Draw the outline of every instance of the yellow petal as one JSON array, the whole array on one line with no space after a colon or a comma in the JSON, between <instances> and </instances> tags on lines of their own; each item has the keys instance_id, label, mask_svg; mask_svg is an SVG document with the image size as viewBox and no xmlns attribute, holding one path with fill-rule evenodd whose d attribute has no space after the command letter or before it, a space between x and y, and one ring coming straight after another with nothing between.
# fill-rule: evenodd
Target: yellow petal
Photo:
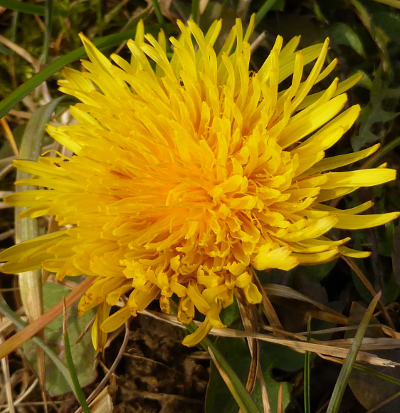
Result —
<instances>
[{"instance_id":1,"label":"yellow petal","mask_svg":"<svg viewBox=\"0 0 400 413\"><path fill-rule=\"evenodd\" d=\"M318 253L302 254L294 254L300 265L315 265L325 263L331 261L340 255L338 249L332 249L334 250L330 250L323 252Z\"/></svg>"},{"instance_id":2,"label":"yellow petal","mask_svg":"<svg viewBox=\"0 0 400 413\"><path fill-rule=\"evenodd\" d=\"M358 161L370 156L379 149L380 145L381 144L377 144L371 147L357 152L325 158L312 167L309 171L310 175L323 172L329 170L339 168Z\"/></svg>"},{"instance_id":3,"label":"yellow petal","mask_svg":"<svg viewBox=\"0 0 400 413\"><path fill-rule=\"evenodd\" d=\"M285 234L285 235L281 238L287 242L296 242L318 237L324 234L332 228L334 227L338 219L336 216L329 216L316 220L312 220L309 225L305 226L303 229Z\"/></svg>"},{"instance_id":4,"label":"yellow petal","mask_svg":"<svg viewBox=\"0 0 400 413\"><path fill-rule=\"evenodd\" d=\"M92 327L91 334L92 341L95 351L101 351L103 350L107 340L107 334L102 331L100 327L104 320L108 317L109 313L111 307L106 304L107 303L103 303L98 306L95 320Z\"/></svg>"},{"instance_id":5,"label":"yellow petal","mask_svg":"<svg viewBox=\"0 0 400 413\"><path fill-rule=\"evenodd\" d=\"M338 221L335 225L336 228L343 229L348 229L353 230L358 229L371 228L377 226L383 225L399 217L400 213L396 212L380 214L359 215L343 214L338 215Z\"/></svg>"},{"instance_id":6,"label":"yellow petal","mask_svg":"<svg viewBox=\"0 0 400 413\"><path fill-rule=\"evenodd\" d=\"M283 247L269 251L269 246L259 248L258 254L253 258L252 263L255 269L259 270L263 270L271 268L281 269L287 271L293 268L298 264L297 260L290 255L292 253L288 247Z\"/></svg>"},{"instance_id":7,"label":"yellow petal","mask_svg":"<svg viewBox=\"0 0 400 413\"><path fill-rule=\"evenodd\" d=\"M327 181L321 185L321 189L330 189L346 187L367 187L382 184L396 179L396 170L383 168L375 168L373 169L359 170L344 172L328 172L325 176L327 177Z\"/></svg>"},{"instance_id":8,"label":"yellow petal","mask_svg":"<svg viewBox=\"0 0 400 413\"><path fill-rule=\"evenodd\" d=\"M182 344L188 347L190 347L194 346L204 339L212 328L212 326L210 322L207 317L206 318L202 324L197 328L195 332L191 334L186 336L182 342Z\"/></svg>"},{"instance_id":9,"label":"yellow petal","mask_svg":"<svg viewBox=\"0 0 400 413\"><path fill-rule=\"evenodd\" d=\"M361 251L355 250L345 246L340 246L339 249L340 254L352 258L366 258L370 256L372 252L368 251Z\"/></svg>"},{"instance_id":10,"label":"yellow petal","mask_svg":"<svg viewBox=\"0 0 400 413\"><path fill-rule=\"evenodd\" d=\"M129 307L126 306L114 313L109 317L104 320L100 327L103 332L108 333L114 331L123 325L131 316L131 312L129 308Z\"/></svg>"},{"instance_id":11,"label":"yellow petal","mask_svg":"<svg viewBox=\"0 0 400 413\"><path fill-rule=\"evenodd\" d=\"M252 282L245 287L243 289L247 302L251 304L259 304L262 300L262 296L256 285Z\"/></svg>"},{"instance_id":12,"label":"yellow petal","mask_svg":"<svg viewBox=\"0 0 400 413\"><path fill-rule=\"evenodd\" d=\"M347 95L342 94L323 104L311 111L310 111L305 115L292 120L284 130L279 137L279 144L284 148L285 148L298 141L310 134L330 120L339 113L347 102Z\"/></svg>"}]
</instances>

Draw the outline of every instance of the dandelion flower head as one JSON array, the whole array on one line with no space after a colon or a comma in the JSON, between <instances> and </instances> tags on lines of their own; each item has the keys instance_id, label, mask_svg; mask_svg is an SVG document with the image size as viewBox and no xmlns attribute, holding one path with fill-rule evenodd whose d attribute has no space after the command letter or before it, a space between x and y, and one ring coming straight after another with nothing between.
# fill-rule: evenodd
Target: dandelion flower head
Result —
<instances>
[{"instance_id":1,"label":"dandelion flower head","mask_svg":"<svg viewBox=\"0 0 400 413\"><path fill-rule=\"evenodd\" d=\"M358 74L340 82L336 77L325 91L311 89L332 72L337 61L325 64L329 40L297 51L299 36L285 44L279 35L268 57L257 71L250 70L251 49L249 40L254 24L254 17L245 32L239 19L219 48L215 46L220 37L221 21L215 21L205 34L193 21L179 23L180 38L171 37L172 57L167 54L167 40L161 31L157 40L139 24L136 37L127 44L132 56L129 62L114 54L108 60L85 36L81 36L89 61L82 61L84 71L66 68L59 89L81 101L69 110L77 122L67 126L48 126L48 134L71 151L71 156L45 154L36 161L17 160L14 165L32 176L17 183L39 188L9 195L7 203L25 207L22 217L54 216L60 230L17 245L0 254L4 272L21 272L41 268L56 273L57 277L87 275L95 280L78 303L80 312L98 307L92 335L96 349L103 347L106 334L116 329L157 298L163 312L169 313L172 298L177 297L179 321L190 323L197 311L205 316L203 324L183 341L185 345L193 345L200 341L212 327L221 328L220 311L232 303L235 290L240 289L249 304L259 303L263 297L255 284L253 268L290 270L298 265L323 263L344 255L363 257L369 255L343 246L349 239L332 240L325 235L333 228L353 230L384 224L397 217L398 213L359 215L373 205L367 202L349 210L342 210L323 204L360 188L381 184L395 179L395 171L382 166L372 170L331 171L365 158L377 150L378 145L350 154L325 157L325 151L337 142L353 124L361 111L358 105L345 108L347 101L345 91L359 80ZM110 314L110 309L118 303L121 309Z\"/></svg>"}]
</instances>

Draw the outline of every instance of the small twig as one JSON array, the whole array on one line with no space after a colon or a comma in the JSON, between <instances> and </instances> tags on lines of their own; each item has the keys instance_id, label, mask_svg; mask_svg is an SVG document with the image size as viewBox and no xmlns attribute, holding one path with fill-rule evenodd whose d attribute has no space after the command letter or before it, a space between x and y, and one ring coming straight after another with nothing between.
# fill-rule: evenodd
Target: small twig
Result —
<instances>
[{"instance_id":1,"label":"small twig","mask_svg":"<svg viewBox=\"0 0 400 413\"><path fill-rule=\"evenodd\" d=\"M22 111L11 109L8 113L7 115L11 115L16 117L25 119L29 119L33 116L32 115L30 112Z\"/></svg>"},{"instance_id":2,"label":"small twig","mask_svg":"<svg viewBox=\"0 0 400 413\"><path fill-rule=\"evenodd\" d=\"M0 43L4 44L6 46L24 59L33 66L36 72L39 71L40 67L39 62L30 55L26 50L10 40L5 37L1 35L0 36Z\"/></svg>"},{"instance_id":3,"label":"small twig","mask_svg":"<svg viewBox=\"0 0 400 413\"><path fill-rule=\"evenodd\" d=\"M372 413L377 411L382 407L388 404L397 398L400 397L400 391L399 391L384 400L371 409L370 409L365 413Z\"/></svg>"},{"instance_id":4,"label":"small twig","mask_svg":"<svg viewBox=\"0 0 400 413\"><path fill-rule=\"evenodd\" d=\"M15 406L21 405L23 401L33 390L38 383L40 381L37 379L35 379L31 385L26 390L26 391L15 400L14 405ZM6 413L10 412L10 409L8 408L5 409L0 412L1 413Z\"/></svg>"},{"instance_id":5,"label":"small twig","mask_svg":"<svg viewBox=\"0 0 400 413\"><path fill-rule=\"evenodd\" d=\"M370 282L361 270L352 259L344 256L341 257L353 271L356 274L372 296L373 297L377 295L377 293ZM391 328L395 330L395 326L387 310L381 300L378 301L378 306L382 311L385 318Z\"/></svg>"},{"instance_id":6,"label":"small twig","mask_svg":"<svg viewBox=\"0 0 400 413\"><path fill-rule=\"evenodd\" d=\"M6 166L0 171L0 180L4 178L4 177L8 175L8 173L12 171L14 167L13 164L10 164Z\"/></svg>"},{"instance_id":7,"label":"small twig","mask_svg":"<svg viewBox=\"0 0 400 413\"><path fill-rule=\"evenodd\" d=\"M256 382L256 378L259 367L259 345L258 341L252 338L248 338L247 341L251 357L251 359L246 385L246 389L249 393L253 392ZM247 305L243 292L238 288L235 293L242 321L243 326L246 331L251 333L256 331L255 326L255 317L251 306Z\"/></svg>"},{"instance_id":8,"label":"small twig","mask_svg":"<svg viewBox=\"0 0 400 413\"><path fill-rule=\"evenodd\" d=\"M1 360L1 364L3 373L6 396L7 398L8 408L7 410L11 413L15 413L15 408L14 406L12 390L10 377L10 373L8 357L6 357ZM0 336L0 343L1 343L5 342L2 336Z\"/></svg>"},{"instance_id":9,"label":"small twig","mask_svg":"<svg viewBox=\"0 0 400 413\"><path fill-rule=\"evenodd\" d=\"M101 381L93 392L89 395L87 399L87 403L90 404L106 385L109 379L116 369L120 361L124 354L129 338L129 332L130 332L128 323L125 323L125 335L117 356L114 361L107 373ZM83 412L81 407L74 412L79 413Z\"/></svg>"},{"instance_id":10,"label":"small twig","mask_svg":"<svg viewBox=\"0 0 400 413\"><path fill-rule=\"evenodd\" d=\"M260 33L255 40L251 43L250 48L252 53L258 48L266 37L266 32L264 31Z\"/></svg>"},{"instance_id":11,"label":"small twig","mask_svg":"<svg viewBox=\"0 0 400 413\"><path fill-rule=\"evenodd\" d=\"M259 280L255 271L251 268L253 279L258 289L262 296L262 305L263 311L267 319L271 326L277 329L283 330L283 327L275 310L270 301L265 289Z\"/></svg>"}]
</instances>

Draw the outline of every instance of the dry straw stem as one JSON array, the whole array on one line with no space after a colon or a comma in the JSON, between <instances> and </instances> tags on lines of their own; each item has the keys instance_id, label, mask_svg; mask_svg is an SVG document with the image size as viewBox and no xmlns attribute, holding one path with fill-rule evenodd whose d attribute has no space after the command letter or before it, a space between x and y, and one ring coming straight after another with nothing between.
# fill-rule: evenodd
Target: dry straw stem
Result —
<instances>
[{"instance_id":1,"label":"dry straw stem","mask_svg":"<svg viewBox=\"0 0 400 413\"><path fill-rule=\"evenodd\" d=\"M344 359L347 357L348 349L329 345L329 341L324 344L282 339L258 333L250 334L242 331L230 329L212 329L209 334L220 336L231 337L251 337L263 341L283 345L301 353L308 351L321 355L328 355ZM357 356L357 361L379 366L392 367L400 366L400 363L385 359L363 351L360 351ZM397 345L397 348L400 348L400 340Z\"/></svg>"},{"instance_id":2,"label":"dry straw stem","mask_svg":"<svg viewBox=\"0 0 400 413\"><path fill-rule=\"evenodd\" d=\"M348 324L348 318L340 313L334 310L327 306L322 304L287 286L278 284L267 284L263 286L265 291L268 296L274 296L282 298L291 299L304 302L312 305L316 307L319 311L312 314L314 318L321 319L330 322L346 325ZM284 329L283 328L280 324L280 329Z\"/></svg>"},{"instance_id":3,"label":"dry straw stem","mask_svg":"<svg viewBox=\"0 0 400 413\"><path fill-rule=\"evenodd\" d=\"M95 403L98 398L103 392L108 381L116 369L123 356L129 340L129 334L130 332L128 323L125 323L125 333L124 338L119 350L118 354L109 370L95 389L87 398L87 403L93 403ZM82 413L82 407L79 407L74 413ZM89 408L93 405L90 404ZM95 411L92 409L93 413Z\"/></svg>"},{"instance_id":4,"label":"dry straw stem","mask_svg":"<svg viewBox=\"0 0 400 413\"><path fill-rule=\"evenodd\" d=\"M327 413L338 413L340 408L342 399L355 362L363 339L377 304L381 296L381 291L372 299L359 325L351 347L341 369L331 396L327 410Z\"/></svg>"},{"instance_id":5,"label":"dry straw stem","mask_svg":"<svg viewBox=\"0 0 400 413\"><path fill-rule=\"evenodd\" d=\"M247 333L243 331L226 328L223 329L211 329L209 334L214 336L238 338L254 338L263 341L281 345L292 349L298 352L303 353L307 351L314 353L322 357L327 356L336 357L340 359L346 359L349 349L329 345L329 341L323 342L311 342L296 340L281 339L273 336L259 333ZM390 367L400 366L400 363L385 359L363 351L360 351L357 356L357 361L379 366ZM157 319L166 321L173 325L186 329L186 326L178 321L176 317L146 310L139 312ZM400 339L396 347L400 349ZM306 340L302 335L300 340ZM201 323L195 321L196 326ZM379 349L384 348L380 345Z\"/></svg>"},{"instance_id":6,"label":"dry straw stem","mask_svg":"<svg viewBox=\"0 0 400 413\"><path fill-rule=\"evenodd\" d=\"M0 345L0 359L6 356L20 347L29 339L37 334L59 315L62 314L63 308L63 302L60 302L50 310L42 315L36 320L22 330L11 337ZM65 299L66 306L69 307L75 303L92 283L94 279L90 278L87 278L74 288Z\"/></svg>"},{"instance_id":7,"label":"dry straw stem","mask_svg":"<svg viewBox=\"0 0 400 413\"><path fill-rule=\"evenodd\" d=\"M253 392L256 382L256 378L259 367L259 344L257 340L248 337L247 341L251 357L251 361L248 374L246 385L246 389L249 393ZM256 319L253 308L247 305L244 294L240 290L236 291L236 296L241 317L243 326L246 332L252 333L255 331Z\"/></svg>"},{"instance_id":8,"label":"dry straw stem","mask_svg":"<svg viewBox=\"0 0 400 413\"><path fill-rule=\"evenodd\" d=\"M361 270L354 261L353 259L346 257L343 256L341 257L351 269L357 276L373 297L374 297L378 294L377 293L367 278ZM393 322L387 310L383 304L381 300L378 301L378 306L381 310L390 327L394 329L395 327Z\"/></svg>"},{"instance_id":9,"label":"dry straw stem","mask_svg":"<svg viewBox=\"0 0 400 413\"><path fill-rule=\"evenodd\" d=\"M8 407L8 411L10 411L10 413L15 413L15 408L14 406L12 390L10 377L10 373L8 357L6 357L1 360L1 365L3 373L4 384ZM4 340L3 338L0 334L0 342L1 344Z\"/></svg>"}]
</instances>

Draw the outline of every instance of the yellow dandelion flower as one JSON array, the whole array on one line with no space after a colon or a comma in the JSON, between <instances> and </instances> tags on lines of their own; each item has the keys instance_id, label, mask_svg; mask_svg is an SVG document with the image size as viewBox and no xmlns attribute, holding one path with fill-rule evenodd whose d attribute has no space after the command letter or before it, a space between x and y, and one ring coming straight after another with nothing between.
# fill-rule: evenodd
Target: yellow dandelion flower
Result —
<instances>
[{"instance_id":1,"label":"yellow dandelion flower","mask_svg":"<svg viewBox=\"0 0 400 413\"><path fill-rule=\"evenodd\" d=\"M284 47L282 37L278 36L268 57L257 72L249 70L251 49L248 41L254 25L253 17L245 33L239 19L217 52L215 47L221 28L221 20L215 21L205 35L193 21L178 24L181 34L178 40L171 36L172 58L166 57L167 42L162 31L156 40L139 24L136 37L127 44L132 56L130 63L115 54L106 59L85 36L81 37L90 61L82 61L85 72L65 68L60 90L81 100L70 110L77 123L66 126L48 126L48 134L74 152L71 157L42 155L37 162L17 160L15 166L33 176L16 183L42 188L9 195L8 204L27 207L21 216L54 216L60 230L14 246L0 254L4 272L20 272L41 268L57 273L57 277L86 275L95 279L79 303L80 313L99 306L92 337L96 347L101 349L107 332L113 331L157 298L163 312L168 313L172 295L179 300L178 319L185 323L192 321L196 310L206 317L200 328L183 340L186 345L195 345L214 327L224 327L219 317L220 311L231 304L235 289L241 289L249 304L259 303L262 296L253 281L251 267L259 270L276 269L289 270L301 264L320 264L342 255L365 257L368 253L351 250L343 245L350 239L332 240L325 236L331 228L358 229L385 224L400 214L359 215L373 205L370 201L347 211L322 204L363 187L381 184L395 179L395 171L384 166L375 169L334 172L330 171L365 158L377 150L378 145L358 152L326 158L325 151L337 142L353 124L360 112L358 104L344 110L348 98L344 92L359 80L357 74L342 82L335 78L326 90L309 94L312 88L333 71L337 60L325 66L328 41L296 51L300 38L293 38ZM119 310L110 315L110 310L125 294L128 298ZM304 74L304 67L313 62L312 68ZM288 78L287 88L280 86Z\"/></svg>"}]
</instances>

